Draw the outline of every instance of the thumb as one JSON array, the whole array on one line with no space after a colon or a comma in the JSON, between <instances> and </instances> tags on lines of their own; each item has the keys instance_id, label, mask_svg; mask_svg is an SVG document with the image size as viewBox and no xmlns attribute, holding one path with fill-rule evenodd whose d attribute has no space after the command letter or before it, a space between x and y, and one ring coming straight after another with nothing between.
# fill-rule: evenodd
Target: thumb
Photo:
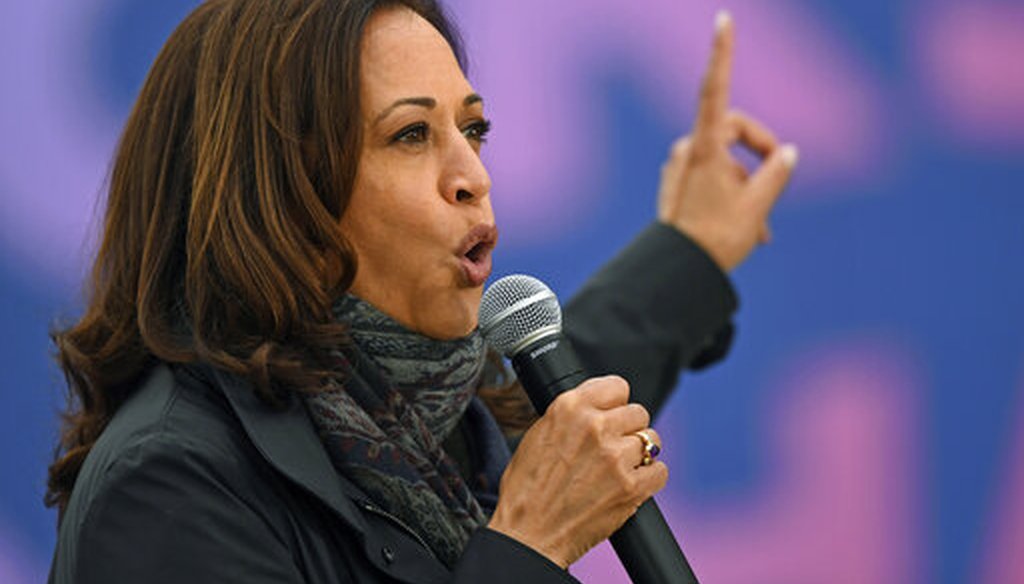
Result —
<instances>
[{"instance_id":1,"label":"thumb","mask_svg":"<svg viewBox=\"0 0 1024 584\"><path fill-rule=\"evenodd\" d=\"M757 203L765 215L770 212L787 184L799 158L798 148L792 144L787 144L778 148L766 159L762 165L750 179L747 186L748 193Z\"/></svg>"}]
</instances>

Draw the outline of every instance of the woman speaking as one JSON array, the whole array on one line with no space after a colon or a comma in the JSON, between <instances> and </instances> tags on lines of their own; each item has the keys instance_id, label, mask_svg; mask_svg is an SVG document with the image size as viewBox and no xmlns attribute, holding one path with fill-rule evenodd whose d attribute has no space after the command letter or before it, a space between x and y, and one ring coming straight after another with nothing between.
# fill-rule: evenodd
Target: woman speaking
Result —
<instances>
[{"instance_id":1,"label":"woman speaking","mask_svg":"<svg viewBox=\"0 0 1024 584\"><path fill-rule=\"evenodd\" d=\"M482 99L465 78L457 35L439 7L430 0L209 0L175 30L154 64L121 137L111 176L102 237L84 317L54 338L71 391L60 447L50 470L48 502L61 512L51 583L188 582L572 582L567 567L614 531L667 481L668 469L649 454L659 442L649 419L673 386L679 370L717 360L728 345L735 302L726 274L767 238L767 217L795 162L796 152L751 118L727 108L733 25L723 13L693 135L677 141L663 170L657 220L567 305L566 330L590 370L624 374L591 379L558 398L541 418L531 413L526 396L481 339L476 317L498 235L480 152L489 130ZM728 153L737 141L761 155L764 163L750 176Z\"/></svg>"}]
</instances>

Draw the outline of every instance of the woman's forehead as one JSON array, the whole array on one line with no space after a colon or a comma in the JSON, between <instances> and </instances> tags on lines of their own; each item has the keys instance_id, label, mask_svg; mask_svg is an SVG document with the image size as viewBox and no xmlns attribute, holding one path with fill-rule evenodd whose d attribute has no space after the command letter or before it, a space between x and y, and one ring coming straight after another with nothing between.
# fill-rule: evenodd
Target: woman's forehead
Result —
<instances>
[{"instance_id":1,"label":"woman's forehead","mask_svg":"<svg viewBox=\"0 0 1024 584\"><path fill-rule=\"evenodd\" d=\"M451 47L438 30L426 20L408 8L400 7L378 10L367 23L362 44L361 73L364 97L368 106L372 104L377 106L414 95L430 96L443 102L452 99L461 101L472 90L462 71Z\"/></svg>"}]
</instances>

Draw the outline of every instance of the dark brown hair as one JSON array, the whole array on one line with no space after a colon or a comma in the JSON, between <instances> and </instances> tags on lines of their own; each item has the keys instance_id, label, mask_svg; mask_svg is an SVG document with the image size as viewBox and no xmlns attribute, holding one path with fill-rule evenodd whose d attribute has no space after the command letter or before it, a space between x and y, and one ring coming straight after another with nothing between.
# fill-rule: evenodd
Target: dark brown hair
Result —
<instances>
[{"instance_id":1,"label":"dark brown hair","mask_svg":"<svg viewBox=\"0 0 1024 584\"><path fill-rule=\"evenodd\" d=\"M332 320L331 302L352 284L357 261L338 226L354 183L360 149L359 48L365 23L376 9L391 5L407 6L431 22L450 43L461 64L465 63L459 39L444 13L433 0L209 0L181 22L156 59L124 129L112 168L101 244L92 270L86 312L76 324L52 335L70 389L61 438L50 470L46 504L64 508L86 455L118 408L129 396L142 375L157 361L180 363L202 361L247 377L264 400L272 401L286 392L316 390L336 374L328 353L346 340L344 328Z\"/></svg>"}]
</instances>

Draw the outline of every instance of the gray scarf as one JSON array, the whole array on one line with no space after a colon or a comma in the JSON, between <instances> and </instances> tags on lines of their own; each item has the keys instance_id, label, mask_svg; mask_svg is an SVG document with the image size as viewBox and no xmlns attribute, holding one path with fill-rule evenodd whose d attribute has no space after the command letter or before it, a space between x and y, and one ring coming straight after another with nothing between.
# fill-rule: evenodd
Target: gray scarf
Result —
<instances>
[{"instance_id":1,"label":"gray scarf","mask_svg":"<svg viewBox=\"0 0 1024 584\"><path fill-rule=\"evenodd\" d=\"M456 563L471 533L486 522L486 515L442 445L473 399L485 361L485 345L479 332L451 341L437 341L409 330L365 301L348 294L333 307L336 319L347 324L355 345L339 352L338 357L346 376L342 385L307 397L307 406L335 467L385 509L419 534L438 557L451 568Z\"/></svg>"}]
</instances>

